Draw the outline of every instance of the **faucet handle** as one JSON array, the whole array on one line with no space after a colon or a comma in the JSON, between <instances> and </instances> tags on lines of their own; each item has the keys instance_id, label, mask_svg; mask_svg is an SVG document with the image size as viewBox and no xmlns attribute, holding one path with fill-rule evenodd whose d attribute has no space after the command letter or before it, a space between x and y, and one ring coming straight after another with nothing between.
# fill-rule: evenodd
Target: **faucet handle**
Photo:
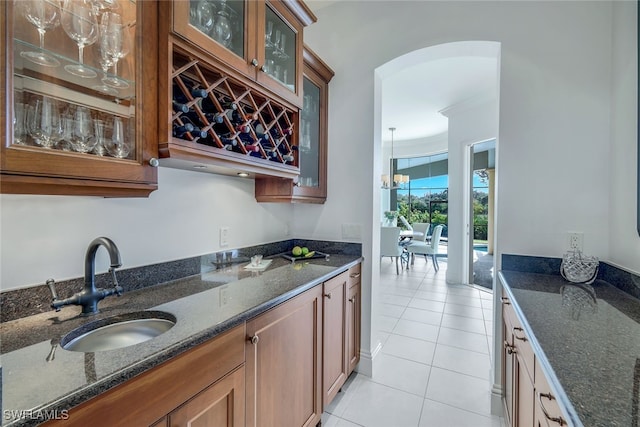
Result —
<instances>
[{"instance_id":1,"label":"faucet handle","mask_svg":"<svg viewBox=\"0 0 640 427\"><path fill-rule=\"evenodd\" d=\"M117 296L121 296L123 291L123 287L119 286L117 281L115 268L112 267L108 269L111 274L114 285L114 290Z\"/></svg>"},{"instance_id":2,"label":"faucet handle","mask_svg":"<svg viewBox=\"0 0 640 427\"><path fill-rule=\"evenodd\" d=\"M60 311L60 307L55 305L54 303L58 300L58 296L55 287L55 280L52 278L50 278L46 280L46 285L48 286L53 298L52 302L52 306L57 312Z\"/></svg>"}]
</instances>

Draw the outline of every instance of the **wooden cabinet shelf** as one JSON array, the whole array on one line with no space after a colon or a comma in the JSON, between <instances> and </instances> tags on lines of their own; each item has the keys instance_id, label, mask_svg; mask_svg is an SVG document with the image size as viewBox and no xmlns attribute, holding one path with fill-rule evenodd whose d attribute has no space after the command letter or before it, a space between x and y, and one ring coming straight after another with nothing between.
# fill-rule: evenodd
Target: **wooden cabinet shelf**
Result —
<instances>
[{"instance_id":1,"label":"wooden cabinet shelf","mask_svg":"<svg viewBox=\"0 0 640 427\"><path fill-rule=\"evenodd\" d=\"M39 49L36 27L30 23L30 13L37 13L25 2L3 2L0 23L0 40L4 49L1 57L0 78L4 83L0 91L3 96L0 156L0 189L1 193L119 196L146 196L157 188L156 102L157 44L157 2L123 1L118 12L122 19L121 38L132 40L130 52L120 60L117 74L109 67L105 72L100 68L96 45L87 46L82 64L78 58L78 47L60 25L55 25L46 33L44 49ZM60 7L51 2L55 23L66 17ZM96 32L101 15L92 15ZM85 77L76 76L79 65L85 70ZM122 86L118 89L105 83L115 81ZM44 55L48 65L37 63ZM102 40L98 36L94 45Z\"/></svg>"}]
</instances>

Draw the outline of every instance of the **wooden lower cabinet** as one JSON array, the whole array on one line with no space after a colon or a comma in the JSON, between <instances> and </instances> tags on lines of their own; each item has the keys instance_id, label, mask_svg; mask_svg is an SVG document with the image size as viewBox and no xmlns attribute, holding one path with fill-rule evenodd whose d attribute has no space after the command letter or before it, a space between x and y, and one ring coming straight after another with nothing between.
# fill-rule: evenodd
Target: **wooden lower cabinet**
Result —
<instances>
[{"instance_id":1,"label":"wooden lower cabinet","mask_svg":"<svg viewBox=\"0 0 640 427\"><path fill-rule=\"evenodd\" d=\"M348 374L353 372L360 360L361 319L361 264L357 264L348 271L349 276L347 302L346 328L347 342L347 356Z\"/></svg>"},{"instance_id":2,"label":"wooden lower cabinet","mask_svg":"<svg viewBox=\"0 0 640 427\"><path fill-rule=\"evenodd\" d=\"M241 325L164 363L72 409L67 420L51 421L45 424L64 427L163 426L181 426L186 424L173 421L191 417L199 410L233 423L215 425L240 427L244 425L243 414L244 384L242 380L243 374L245 327ZM189 425L195 426L204 425L210 426L215 424L201 424L197 422ZM222 399L226 405L222 407Z\"/></svg>"},{"instance_id":3,"label":"wooden lower cabinet","mask_svg":"<svg viewBox=\"0 0 640 427\"><path fill-rule=\"evenodd\" d=\"M348 364L347 349L348 341L346 323L347 325L348 272L345 272L323 283L323 407L327 406L334 398L348 377Z\"/></svg>"},{"instance_id":4,"label":"wooden lower cabinet","mask_svg":"<svg viewBox=\"0 0 640 427\"><path fill-rule=\"evenodd\" d=\"M166 426L171 427L243 427L245 423L244 390L245 386L244 365L237 369L198 394L179 408L168 415Z\"/></svg>"},{"instance_id":5,"label":"wooden lower cabinet","mask_svg":"<svg viewBox=\"0 0 640 427\"><path fill-rule=\"evenodd\" d=\"M281 427L316 426L320 420L322 409L322 309L322 286L317 286L248 321L246 327L246 425L254 427Z\"/></svg>"},{"instance_id":6,"label":"wooden lower cabinet","mask_svg":"<svg viewBox=\"0 0 640 427\"><path fill-rule=\"evenodd\" d=\"M508 426L515 427L554 427L568 425L559 405L550 387L538 360L507 295L503 293L502 301L503 327L503 334L504 342L502 358L502 376L505 410L505 420Z\"/></svg>"}]
</instances>

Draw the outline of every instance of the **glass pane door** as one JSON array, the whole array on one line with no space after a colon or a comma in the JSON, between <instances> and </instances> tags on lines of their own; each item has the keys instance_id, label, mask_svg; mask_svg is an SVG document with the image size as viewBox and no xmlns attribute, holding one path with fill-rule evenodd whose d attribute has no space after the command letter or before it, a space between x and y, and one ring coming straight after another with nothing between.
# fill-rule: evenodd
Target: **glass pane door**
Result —
<instances>
[{"instance_id":1,"label":"glass pane door","mask_svg":"<svg viewBox=\"0 0 640 427\"><path fill-rule=\"evenodd\" d=\"M294 93L296 89L296 44L297 46L296 34L285 21L282 20L271 8L267 6L265 16L265 58L264 71L274 79L287 87Z\"/></svg>"},{"instance_id":2,"label":"glass pane door","mask_svg":"<svg viewBox=\"0 0 640 427\"><path fill-rule=\"evenodd\" d=\"M303 81L303 94L304 92L299 145L300 149L300 172L299 185L305 187L319 187L319 155L320 113L320 88L305 77Z\"/></svg>"},{"instance_id":3,"label":"glass pane door","mask_svg":"<svg viewBox=\"0 0 640 427\"><path fill-rule=\"evenodd\" d=\"M244 40L245 34L245 0L190 0L189 19L190 24L241 58L245 58L245 44Z\"/></svg>"},{"instance_id":4,"label":"glass pane door","mask_svg":"<svg viewBox=\"0 0 640 427\"><path fill-rule=\"evenodd\" d=\"M46 150L70 151L89 156L103 156L136 160L135 133L135 65L136 3L130 0L115 2L97 2L89 0L24 0L13 3L13 33L14 37L13 76L13 144L34 146Z\"/></svg>"}]
</instances>

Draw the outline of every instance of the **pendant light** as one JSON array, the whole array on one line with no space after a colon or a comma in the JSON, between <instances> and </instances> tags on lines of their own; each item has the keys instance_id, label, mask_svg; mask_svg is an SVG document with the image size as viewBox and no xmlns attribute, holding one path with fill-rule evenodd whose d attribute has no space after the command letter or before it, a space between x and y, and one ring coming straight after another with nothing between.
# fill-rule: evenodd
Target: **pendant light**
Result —
<instances>
[{"instance_id":1,"label":"pendant light","mask_svg":"<svg viewBox=\"0 0 640 427\"><path fill-rule=\"evenodd\" d=\"M395 127L390 127L389 129L391 132L391 150L389 175L383 174L381 178L382 182L382 188L391 190L400 188L401 185L409 182L410 177L407 175L396 174L394 170L394 159L393 155L394 143L394 133L396 129Z\"/></svg>"}]
</instances>

